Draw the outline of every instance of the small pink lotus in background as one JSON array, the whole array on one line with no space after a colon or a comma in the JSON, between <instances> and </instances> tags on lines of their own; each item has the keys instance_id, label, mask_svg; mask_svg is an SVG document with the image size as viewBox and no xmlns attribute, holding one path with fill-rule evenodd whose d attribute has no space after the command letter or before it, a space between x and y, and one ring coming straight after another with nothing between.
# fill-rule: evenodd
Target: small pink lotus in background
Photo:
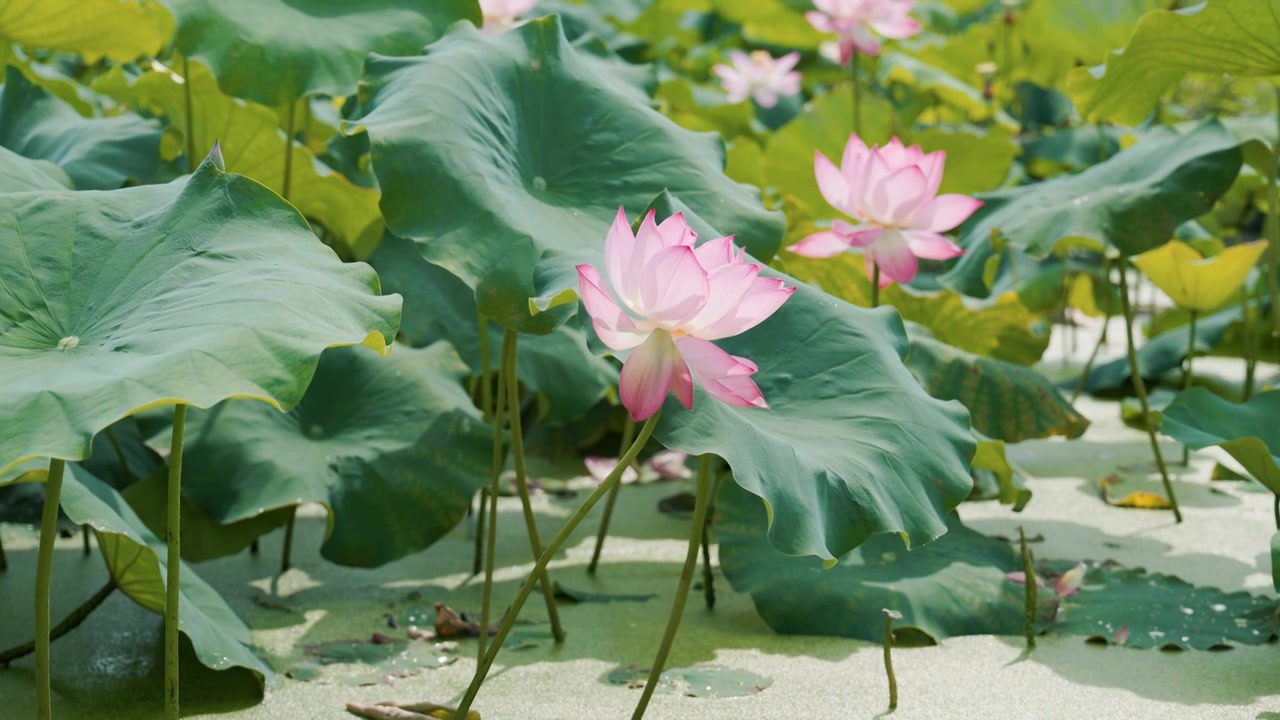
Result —
<instances>
[{"instance_id":1,"label":"small pink lotus in background","mask_svg":"<svg viewBox=\"0 0 1280 720\"><path fill-rule=\"evenodd\" d=\"M594 456L585 456L583 460L590 476L598 482L603 482L618 464L619 458L609 458ZM622 484L634 483L639 479L639 475L633 466L628 466L623 472L621 479Z\"/></svg>"},{"instance_id":2,"label":"small pink lotus in background","mask_svg":"<svg viewBox=\"0 0 1280 720\"><path fill-rule=\"evenodd\" d=\"M732 65L718 64L711 69L720 78L722 86L726 92L730 103L738 103L750 97L763 108L771 108L777 105L779 97L793 95L800 92L801 74L793 70L800 59L800 53L793 52L776 59L764 51L752 51L751 55L735 50L728 53Z\"/></svg>"},{"instance_id":3,"label":"small pink lotus in background","mask_svg":"<svg viewBox=\"0 0 1280 720\"><path fill-rule=\"evenodd\" d=\"M693 472L687 465L688 454L680 451L668 450L656 452L646 463L647 467L657 473L659 479L667 480L674 479L688 479L693 477Z\"/></svg>"},{"instance_id":4,"label":"small pink lotus in background","mask_svg":"<svg viewBox=\"0 0 1280 720\"><path fill-rule=\"evenodd\" d=\"M807 12L806 17L814 28L821 32L838 34L839 63L848 63L855 50L870 55L878 55L882 47L876 34L890 39L901 39L917 34L921 29L920 23L909 15L914 0L812 0L816 10Z\"/></svg>"},{"instance_id":5,"label":"small pink lotus in background","mask_svg":"<svg viewBox=\"0 0 1280 720\"><path fill-rule=\"evenodd\" d=\"M482 31L487 34L496 35L501 34L518 25L518 16L528 12L537 4L537 0L480 0L479 4L483 15Z\"/></svg>"},{"instance_id":6,"label":"small pink lotus in background","mask_svg":"<svg viewBox=\"0 0 1280 720\"><path fill-rule=\"evenodd\" d=\"M854 134L847 142L839 169L819 151L815 155L815 172L819 189L829 204L855 220L857 225L835 220L830 230L810 235L787 249L799 255L818 258L831 257L856 248L863 248L869 278L877 266L880 271L880 288L894 282L908 282L917 274L917 258L941 260L958 256L964 251L939 233L955 228L982 205L982 201L960 194L936 195L943 176L945 151L925 154L918 146L904 147L896 137L883 147L868 147Z\"/></svg>"},{"instance_id":7,"label":"small pink lotus in background","mask_svg":"<svg viewBox=\"0 0 1280 720\"><path fill-rule=\"evenodd\" d=\"M599 338L613 351L631 351L624 361L619 383L620 399L636 421L645 420L658 411L669 391L688 409L692 409L694 380L713 398L735 407L768 407L760 390L750 377L758 368L750 359L729 355L710 341L735 336L761 323L782 305L794 290L779 279L758 276L763 266L745 261L745 251L735 251L732 236L711 240L695 248L696 235L679 212L657 225L651 210L634 235L621 207L605 240L605 262L608 284L591 264L578 265L580 295Z\"/></svg>"}]
</instances>

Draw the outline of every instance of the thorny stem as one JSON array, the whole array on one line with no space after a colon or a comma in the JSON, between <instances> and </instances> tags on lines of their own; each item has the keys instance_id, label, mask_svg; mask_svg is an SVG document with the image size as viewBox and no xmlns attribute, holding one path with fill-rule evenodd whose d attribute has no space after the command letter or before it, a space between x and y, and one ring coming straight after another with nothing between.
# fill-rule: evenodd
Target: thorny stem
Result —
<instances>
[{"instance_id":1,"label":"thorny stem","mask_svg":"<svg viewBox=\"0 0 1280 720\"><path fill-rule=\"evenodd\" d=\"M1181 524L1182 517L1158 442L1154 426L1149 422L1150 411L1145 384L1139 365L1135 346L1133 329L1134 313L1129 297L1127 278L1127 269L1122 261L1119 270L1120 292L1127 344L1127 353L1132 381L1140 402L1143 419L1152 448L1153 455L1161 476L1163 485L1176 521Z\"/></svg>"},{"instance_id":2,"label":"thorny stem","mask_svg":"<svg viewBox=\"0 0 1280 720\"><path fill-rule=\"evenodd\" d=\"M517 489L533 555L535 561L542 555L542 547L535 518L531 505L526 473L517 367L518 333L507 329L504 339L502 370L506 382L513 462ZM562 627L554 594L554 588L548 571L544 569L541 574L540 582L555 643L563 643L564 631Z\"/></svg>"},{"instance_id":3,"label":"thorny stem","mask_svg":"<svg viewBox=\"0 0 1280 720\"><path fill-rule=\"evenodd\" d=\"M1036 577L1031 550L1027 542L1024 528L1020 524L1019 529L1020 548L1024 577L1024 634L1028 651L1035 649L1036 645L1035 636L1035 619L1038 602Z\"/></svg>"},{"instance_id":4,"label":"thorny stem","mask_svg":"<svg viewBox=\"0 0 1280 720\"><path fill-rule=\"evenodd\" d=\"M186 150L189 172L194 172L198 164L195 152L196 143L194 129L194 117L192 93L192 79L189 68L189 60L183 55L183 85L185 112L186 138Z\"/></svg>"},{"instance_id":5,"label":"thorny stem","mask_svg":"<svg viewBox=\"0 0 1280 720\"><path fill-rule=\"evenodd\" d=\"M49 635L49 642L56 640L76 628L99 606L106 600L117 587L113 579L109 579L106 584L93 595L64 618L57 626L53 627ZM36 645L35 639L0 652L0 668L6 667L12 662L33 653Z\"/></svg>"},{"instance_id":6,"label":"thorny stem","mask_svg":"<svg viewBox=\"0 0 1280 720\"><path fill-rule=\"evenodd\" d=\"M641 697L632 716L632 720L641 720L658 684L681 621L698 560L698 553L702 540L710 497L712 480L711 471L712 454L702 454L698 460L695 508L688 541L686 556L666 629Z\"/></svg>"},{"instance_id":7,"label":"thorny stem","mask_svg":"<svg viewBox=\"0 0 1280 720\"><path fill-rule=\"evenodd\" d=\"M1110 286L1111 280L1111 259L1104 259L1104 276L1107 285L1106 292L1106 301L1104 311L1104 323L1102 331L1082 370L1079 380L1073 390L1070 400L1072 404L1077 401L1085 386L1088 376L1101 349L1107 342L1107 336L1110 322L1113 312L1113 293Z\"/></svg>"},{"instance_id":8,"label":"thorny stem","mask_svg":"<svg viewBox=\"0 0 1280 720\"><path fill-rule=\"evenodd\" d=\"M887 709L891 712L897 709L898 702L898 690L896 676L893 668L891 651L893 643L893 622L896 616L901 616L894 611L886 609L882 611L885 617L885 624L883 642L883 661L886 673L888 684L889 704Z\"/></svg>"},{"instance_id":9,"label":"thorny stem","mask_svg":"<svg viewBox=\"0 0 1280 720\"><path fill-rule=\"evenodd\" d=\"M50 720L52 699L50 669L50 591L54 546L58 531L57 526L61 489L65 463L62 459L51 459L46 483L37 561L35 596L35 671L37 686L37 717L41 720Z\"/></svg>"},{"instance_id":10,"label":"thorny stem","mask_svg":"<svg viewBox=\"0 0 1280 720\"><path fill-rule=\"evenodd\" d=\"M621 483L618 483L608 495L603 511L591 560L587 566L587 575L595 575L611 520L612 514L620 491ZM622 431L619 455L631 445L636 429L635 421L628 410Z\"/></svg>"},{"instance_id":11,"label":"thorny stem","mask_svg":"<svg viewBox=\"0 0 1280 720\"><path fill-rule=\"evenodd\" d=\"M488 502L485 548L484 586L482 591L481 630L478 637L478 660L482 662L486 654L486 644L490 622L493 574L495 565L497 510L500 476L503 465L503 424L507 386L503 375L500 371L497 380L496 400L492 418L494 433L493 439L491 476L486 498ZM505 343L502 356L505 357Z\"/></svg>"},{"instance_id":12,"label":"thorny stem","mask_svg":"<svg viewBox=\"0 0 1280 720\"><path fill-rule=\"evenodd\" d=\"M1185 372L1182 389L1185 391L1191 387L1193 376L1193 360L1195 352L1196 331L1197 319L1197 312L1191 310L1189 322L1189 340ZM1182 452L1182 460L1181 464L1185 467L1189 465L1189 448L1183 443Z\"/></svg>"},{"instance_id":13,"label":"thorny stem","mask_svg":"<svg viewBox=\"0 0 1280 720\"><path fill-rule=\"evenodd\" d=\"M880 267L873 259L872 266L871 289L871 307L876 309L879 305L880 281Z\"/></svg>"},{"instance_id":14,"label":"thorny stem","mask_svg":"<svg viewBox=\"0 0 1280 720\"><path fill-rule=\"evenodd\" d=\"M288 104L285 115L285 129L284 162L281 197L288 202L291 188L293 147L295 131L295 122L296 108L298 103L296 99Z\"/></svg>"},{"instance_id":15,"label":"thorny stem","mask_svg":"<svg viewBox=\"0 0 1280 720\"><path fill-rule=\"evenodd\" d=\"M573 514L562 528L549 542L535 566L526 579L487 650L480 659L473 679L455 713L454 717L465 717L473 704L481 686L526 601L537 583L542 571L598 502L619 482L626 467L632 463L642 447L647 443L661 415L660 411L651 416L642 427L635 442L620 459L614 469Z\"/></svg>"},{"instance_id":16,"label":"thorny stem","mask_svg":"<svg viewBox=\"0 0 1280 720\"><path fill-rule=\"evenodd\" d=\"M167 550L167 574L164 630L165 650L165 720L179 720L179 620L181 553L180 539L181 479L183 456L185 420L187 407L184 403L175 404L169 463L166 534Z\"/></svg>"}]
</instances>

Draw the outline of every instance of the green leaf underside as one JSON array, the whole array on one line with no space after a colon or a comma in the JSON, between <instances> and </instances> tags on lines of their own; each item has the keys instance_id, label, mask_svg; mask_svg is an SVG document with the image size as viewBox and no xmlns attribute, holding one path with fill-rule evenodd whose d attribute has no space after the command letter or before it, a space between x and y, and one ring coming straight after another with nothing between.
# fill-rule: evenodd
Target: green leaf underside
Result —
<instances>
[{"instance_id":1,"label":"green leaf underside","mask_svg":"<svg viewBox=\"0 0 1280 720\"><path fill-rule=\"evenodd\" d=\"M494 39L461 23L417 58L371 57L360 93L363 117L349 125L367 129L371 141L373 166L383 192L381 209L392 232L414 240L427 260L448 270L474 289L482 314L507 327L543 334L569 316L559 308L530 318L529 297L542 307L563 290L577 288L576 263L600 262L605 234L620 205L633 217L665 188L716 227L732 232L753 255L772 258L783 232L781 215L761 208L758 192L725 177L723 144L715 135L688 132L652 109L638 90L599 60L573 49L563 36L557 17L536 20ZM431 202L422 202L423 187L432 188Z\"/></svg>"},{"instance_id":2,"label":"green leaf underside","mask_svg":"<svg viewBox=\"0 0 1280 720\"><path fill-rule=\"evenodd\" d=\"M481 17L477 3L469 0L160 0L177 18L176 50L211 67L225 93L275 107L308 95L322 94L340 97L354 93L364 60L370 51L390 55L416 55L426 45L438 38L451 23L465 19L480 25Z\"/></svg>"},{"instance_id":3,"label":"green leaf underside","mask_svg":"<svg viewBox=\"0 0 1280 720\"><path fill-rule=\"evenodd\" d=\"M1192 388L1180 393L1163 412L1162 431L1194 450L1219 445L1241 464L1246 471L1274 493L1280 494L1280 425L1280 390L1261 393L1242 404L1232 403L1203 388Z\"/></svg>"},{"instance_id":4,"label":"green leaf underside","mask_svg":"<svg viewBox=\"0 0 1280 720\"><path fill-rule=\"evenodd\" d=\"M378 280L368 265L344 264L318 241L295 211L267 189L243 177L224 173L205 161L194 175L166 185L97 192L35 192L0 195L0 233L18 240L0 245L0 425L8 429L0 439L0 472L28 457L57 457L75 461L88 456L92 437L110 423L144 408L183 402L204 408L229 397L255 397L287 409L301 397L323 347L366 342L379 349L396 333L400 298L378 296Z\"/></svg>"},{"instance_id":5,"label":"green leaf underside","mask_svg":"<svg viewBox=\"0 0 1280 720\"><path fill-rule=\"evenodd\" d=\"M261 403L232 400L209 411L191 412L188 423L183 496L199 511L218 523L242 522L263 512L307 502L323 503L330 511L330 533L320 551L328 559L346 565L373 567L421 550L443 536L462 519L474 494L487 482L492 452L492 432L460 384L467 370L450 344L440 342L425 349L400 347L387 359L362 346L325 350L307 393L292 411L283 414Z\"/></svg>"},{"instance_id":6,"label":"green leaf underside","mask_svg":"<svg viewBox=\"0 0 1280 720\"><path fill-rule=\"evenodd\" d=\"M62 506L70 520L93 527L109 572L121 590L137 603L156 613L163 613L167 578L165 545L142 522L118 493L77 465L68 465L62 492ZM260 683L273 687L278 681L270 668L249 649L250 630L214 589L202 580L190 566L184 563L180 575L180 630L190 640L201 663L215 670L224 670L237 667L248 669L258 676Z\"/></svg>"}]
</instances>

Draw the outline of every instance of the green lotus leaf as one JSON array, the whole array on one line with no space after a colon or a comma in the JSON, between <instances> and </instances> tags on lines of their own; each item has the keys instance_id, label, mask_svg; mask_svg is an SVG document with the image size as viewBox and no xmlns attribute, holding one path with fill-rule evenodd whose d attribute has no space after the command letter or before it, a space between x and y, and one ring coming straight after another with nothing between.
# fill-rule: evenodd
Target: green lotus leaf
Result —
<instances>
[{"instance_id":1,"label":"green lotus leaf","mask_svg":"<svg viewBox=\"0 0 1280 720\"><path fill-rule=\"evenodd\" d=\"M229 97L221 92L211 72L198 63L189 63L189 79L194 119L194 148L209 148L217 141L222 149L227 170L248 176L279 193L284 189L285 138L274 109ZM287 198L305 217L323 227L351 257L363 258L375 247L383 231L376 189L359 187L340 174L321 164L307 147L295 142L289 144L292 160L291 186ZM168 118L170 133L179 140L161 145L164 159L173 159L184 145L181 139L187 126L186 96L182 77L168 72L150 70L130 79L117 67L94 82L94 89L118 100Z\"/></svg>"},{"instance_id":2,"label":"green lotus leaf","mask_svg":"<svg viewBox=\"0 0 1280 720\"><path fill-rule=\"evenodd\" d=\"M1160 9L1149 12L1141 18L1127 44L1107 57L1105 66L1076 68L1069 77L1068 88L1086 121L1105 120L1128 125L1138 124L1151 114L1157 102L1188 72L1202 72L1235 77L1267 77L1280 75L1280 60L1273 50L1280 41L1280 0L1214 0L1176 11Z\"/></svg>"},{"instance_id":3,"label":"green lotus leaf","mask_svg":"<svg viewBox=\"0 0 1280 720\"><path fill-rule=\"evenodd\" d=\"M986 203L962 226L960 243L968 252L941 282L967 295L983 297L990 291L982 284L980 269L992 255L989 248L993 233L997 233L1010 244L1040 259L1052 253L1061 241L1101 251L1110 246L1129 257L1168 242L1177 226L1208 211L1233 183L1243 162L1240 144L1217 122L1210 119L1184 135L1165 129L1154 130L1143 140L1111 158L1076 175L1058 177L1040 183L978 195Z\"/></svg>"},{"instance_id":4,"label":"green lotus leaf","mask_svg":"<svg viewBox=\"0 0 1280 720\"><path fill-rule=\"evenodd\" d=\"M992 103L984 97L979 89L942 70L900 51L888 51L881 55L878 64L878 74L881 84L901 83L920 92L931 93L940 102L963 112L965 117L972 122L980 122L994 119L1006 130L1017 131L1017 122L1004 111L999 111L992 117ZM974 80L978 79L973 71Z\"/></svg>"},{"instance_id":5,"label":"green lotus leaf","mask_svg":"<svg viewBox=\"0 0 1280 720\"><path fill-rule=\"evenodd\" d=\"M400 334L402 340L415 347L424 347L443 339L454 345L474 375L482 372L476 300L474 294L464 282L444 269L424 260L413 242L388 234L368 261L379 273L385 293L398 293L405 298ZM517 373L526 387L546 397L548 406L542 420L554 425L578 419L603 398L610 387L617 384L618 372L614 365L591 352L581 331L570 322L545 335L525 335L518 340ZM490 371L496 370L503 332L499 326L489 324Z\"/></svg>"},{"instance_id":6,"label":"green lotus leaf","mask_svg":"<svg viewBox=\"0 0 1280 720\"><path fill-rule=\"evenodd\" d=\"M685 410L673 396L668 398L655 434L664 446L693 454L716 453L732 466L735 481L770 507L769 543L784 553L834 559L878 533L899 533L913 548L946 533L945 517L972 489L969 465L975 449L967 412L959 403L936 400L926 394L901 361L907 349L906 335L897 314L886 308L873 311L857 308L767 268L763 273L799 286L785 304L765 322L744 334L716 342L724 351L755 361L759 369L754 377L771 408L730 408L696 389L693 411ZM666 194L655 203L660 218L683 209ZM685 216L702 238L718 237L715 230L687 212Z\"/></svg>"},{"instance_id":7,"label":"green lotus leaf","mask_svg":"<svg viewBox=\"0 0 1280 720\"><path fill-rule=\"evenodd\" d=\"M1129 629L1124 646L1134 648L1219 649L1233 645L1259 645L1274 641L1280 628L1275 599L1240 591L1228 593L1217 588L1193 585L1175 576L1151 573L1143 569L1102 565L1088 568L1079 593L1063 599L1053 631L1112 640L1121 627ZM1054 563L1050 565L1056 573L1075 563Z\"/></svg>"},{"instance_id":8,"label":"green lotus leaf","mask_svg":"<svg viewBox=\"0 0 1280 720\"><path fill-rule=\"evenodd\" d=\"M647 106L647 99L604 61L577 51L563 37L557 17L532 21L495 39L461 23L418 58L371 57L360 93L363 117L347 126L367 129L371 141L373 167L383 192L382 211L393 233L415 240L425 259L448 270L474 289L482 314L507 327L545 333L572 313L552 311L551 318L530 317L529 298L545 309L561 291L578 287L574 264L600 260L605 232L621 204L633 215L666 188L714 225L729 228L754 256L773 257L783 232L781 216L762 209L758 192L725 177L723 142L715 136L688 132ZM422 201L425 187L431 188L431 202Z\"/></svg>"},{"instance_id":9,"label":"green lotus leaf","mask_svg":"<svg viewBox=\"0 0 1280 720\"><path fill-rule=\"evenodd\" d=\"M898 610L904 617L895 623L895 630L912 629L923 633L934 642L957 636L981 634L1017 635L1023 626L1023 588L1004 576L1023 567L1015 546L966 528L954 513L947 515L947 534L926 546L908 550L899 537L888 535L874 537L827 569L819 559L788 557L771 548L765 538L766 513L759 503L732 483L726 483L717 500L718 519L715 527L721 567L734 590L750 594L758 614L776 633L831 636L881 641L884 629L882 609Z\"/></svg>"},{"instance_id":10,"label":"green lotus leaf","mask_svg":"<svg viewBox=\"0 0 1280 720\"><path fill-rule=\"evenodd\" d=\"M755 113L753 106L749 100L727 105L722 95L715 99L702 97L711 92L698 88L684 78L677 78L664 82L658 87L654 98L660 110L682 127L698 132L716 132L729 141L741 135L753 136L754 132L751 126Z\"/></svg>"},{"instance_id":11,"label":"green lotus leaf","mask_svg":"<svg viewBox=\"0 0 1280 720\"><path fill-rule=\"evenodd\" d=\"M232 400L210 410L189 413L182 494L192 507L220 524L243 521L269 510L310 502L323 503L330 511L329 534L320 550L327 559L346 565L373 567L424 549L455 526L465 515L472 497L487 482L492 459L492 429L483 420L460 382L469 372L450 345L441 342L424 349L399 347L388 359L363 346L326 350L303 399L288 413L279 413L264 404Z\"/></svg>"},{"instance_id":12,"label":"green lotus leaf","mask_svg":"<svg viewBox=\"0 0 1280 720\"><path fill-rule=\"evenodd\" d=\"M1018 23L1019 39L1029 50L1017 59L1019 64L1027 63L1025 71L1029 80L1046 87L1058 87L1074 66L1102 63L1110 52L1125 45L1145 12L1170 5L1164 0L1074 0L1070 2L1031 2L1025 4L1025 12Z\"/></svg>"},{"instance_id":13,"label":"green lotus leaf","mask_svg":"<svg viewBox=\"0 0 1280 720\"><path fill-rule=\"evenodd\" d=\"M1180 393L1164 411L1161 430L1193 450L1219 445L1241 464L1246 471L1274 493L1280 495L1280 425L1275 421L1280 415L1280 390L1261 393L1242 404L1233 403L1214 394L1205 388L1192 388Z\"/></svg>"},{"instance_id":14,"label":"green lotus leaf","mask_svg":"<svg viewBox=\"0 0 1280 720\"><path fill-rule=\"evenodd\" d=\"M1132 262L1178 306L1194 312L1205 313L1219 309L1233 299L1237 300L1250 272L1267 249L1267 242L1261 241L1239 244L1223 250L1212 257L1206 257L1193 246L1178 240L1172 240L1164 245L1134 257Z\"/></svg>"},{"instance_id":15,"label":"green lotus leaf","mask_svg":"<svg viewBox=\"0 0 1280 720\"><path fill-rule=\"evenodd\" d=\"M121 62L130 62L140 57L157 55L173 36L175 25L173 16L155 0L3 0L0 4L0 45L15 43L29 48L80 53L88 63L104 57Z\"/></svg>"},{"instance_id":16,"label":"green lotus leaf","mask_svg":"<svg viewBox=\"0 0 1280 720\"><path fill-rule=\"evenodd\" d=\"M31 456L80 460L89 456L92 436L117 420L145 408L182 402L205 408L229 397L258 397L284 410L299 401L325 346L364 343L381 350L395 333L401 299L378 296L378 278L366 264L344 264L317 240L300 216L268 189L241 176L224 173L207 159L192 176L167 184L108 191L44 191L0 195L0 235L12 239L0 246L0 409L0 472Z\"/></svg>"},{"instance_id":17,"label":"green lotus leaf","mask_svg":"<svg viewBox=\"0 0 1280 720\"><path fill-rule=\"evenodd\" d=\"M1181 366L1191 347L1189 333L1187 327L1177 327L1149 338L1137 351L1139 369L1144 379L1155 380ZM1210 353L1230 327L1242 317L1241 306L1229 307L1198 319L1195 340L1195 352L1199 355ZM1127 356L1122 356L1095 366L1086 377L1084 389L1091 393L1120 387L1132 378Z\"/></svg>"},{"instance_id":18,"label":"green lotus leaf","mask_svg":"<svg viewBox=\"0 0 1280 720\"><path fill-rule=\"evenodd\" d=\"M1121 148L1121 133L1113 128L1099 128L1094 125L1057 129L1051 134L1037 136L1024 144L1022 160L1029 176L1038 180L1044 180L1060 174L1073 174L1084 170L1117 154Z\"/></svg>"},{"instance_id":19,"label":"green lotus leaf","mask_svg":"<svg viewBox=\"0 0 1280 720\"><path fill-rule=\"evenodd\" d=\"M142 522L124 499L113 489L77 465L68 465L61 496L62 508L71 521L93 527L110 575L122 592L142 606L156 613L164 613L167 573L165 545ZM254 673L262 684L270 687L278 683L269 666L250 651L250 630L219 594L184 563L179 576L180 612L179 630L188 637L201 663L215 670L244 668Z\"/></svg>"},{"instance_id":20,"label":"green lotus leaf","mask_svg":"<svg viewBox=\"0 0 1280 720\"><path fill-rule=\"evenodd\" d=\"M415 55L440 36L451 23L464 19L481 24L480 8L475 0L254 0L160 0L177 18L176 49L187 57L200 60L211 67L225 93L269 106L281 106L308 95L321 94L341 97L354 92L364 60L370 51L388 55Z\"/></svg>"},{"instance_id":21,"label":"green lotus leaf","mask_svg":"<svg viewBox=\"0 0 1280 720\"><path fill-rule=\"evenodd\" d=\"M804 12L813 8L811 0L754 0L748 3L737 0L715 0L712 4L716 13L728 21L741 25L743 36L749 43L806 50L816 49L823 41L834 39L834 35L828 36L814 29L805 17Z\"/></svg>"},{"instance_id":22,"label":"green lotus leaf","mask_svg":"<svg viewBox=\"0 0 1280 720\"><path fill-rule=\"evenodd\" d=\"M1008 460L1006 454L1006 443L1001 440L994 440L977 434L978 445L972 464L975 483L974 491L969 500L996 498L1002 504L1012 506L1013 512L1021 512L1032 498L1032 492L1026 486L1022 475Z\"/></svg>"},{"instance_id":23,"label":"green lotus leaf","mask_svg":"<svg viewBox=\"0 0 1280 720\"><path fill-rule=\"evenodd\" d=\"M162 130L158 122L144 119L133 113L90 119L83 117L70 106L33 84L15 66L7 66L4 84L0 89L0 145L26 157L53 162L69 175L78 190L107 190L119 188L130 180L133 184L148 183L154 178L160 162L159 147Z\"/></svg>"},{"instance_id":24,"label":"green lotus leaf","mask_svg":"<svg viewBox=\"0 0 1280 720\"><path fill-rule=\"evenodd\" d=\"M1012 443L1030 439L1057 436L1076 438L1083 434L1090 423L1058 391L1046 377L1034 369L992 358L978 356L940 342L917 326L909 327L910 347L907 364L931 396L945 400L959 400L969 410L973 427L986 436Z\"/></svg>"},{"instance_id":25,"label":"green lotus leaf","mask_svg":"<svg viewBox=\"0 0 1280 720\"><path fill-rule=\"evenodd\" d=\"M32 160L0 146L0 194L38 190L55 190L70 189L72 185L70 177L58 166L46 160Z\"/></svg>"}]
</instances>

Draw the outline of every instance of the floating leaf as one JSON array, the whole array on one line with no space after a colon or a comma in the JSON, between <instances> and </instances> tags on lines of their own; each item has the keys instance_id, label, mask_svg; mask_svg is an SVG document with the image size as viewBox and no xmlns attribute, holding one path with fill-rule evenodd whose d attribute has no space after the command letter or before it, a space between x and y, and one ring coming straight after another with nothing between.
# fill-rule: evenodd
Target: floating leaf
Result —
<instances>
[{"instance_id":1,"label":"floating leaf","mask_svg":"<svg viewBox=\"0 0 1280 720\"><path fill-rule=\"evenodd\" d=\"M80 53L90 64L104 57L120 62L130 62L142 56L155 56L170 41L175 27L173 18L159 3L152 0L6 0L0 7L0 44L16 43L30 48Z\"/></svg>"},{"instance_id":2,"label":"floating leaf","mask_svg":"<svg viewBox=\"0 0 1280 720\"><path fill-rule=\"evenodd\" d=\"M12 65L5 71L5 83L0 89L0 144L26 157L54 162L70 177L78 190L115 190L131 180L135 184L151 182L159 166L160 123L145 119L132 112L105 118L84 118L70 106L31 83Z\"/></svg>"},{"instance_id":3,"label":"floating leaf","mask_svg":"<svg viewBox=\"0 0 1280 720\"><path fill-rule=\"evenodd\" d=\"M1179 240L1171 240L1165 245L1133 257L1133 263L1179 307L1198 313L1207 313L1218 309L1233 299L1237 300L1250 272L1267 248L1267 241L1256 241L1233 246L1208 259L1194 248Z\"/></svg>"},{"instance_id":4,"label":"floating leaf","mask_svg":"<svg viewBox=\"0 0 1280 720\"><path fill-rule=\"evenodd\" d=\"M120 418L148 407L182 402L205 408L229 397L254 397L286 409L302 397L323 347L363 342L382 350L398 323L399 297L378 298L378 280L367 265L342 263L317 241L301 217L269 190L243 177L221 172L205 161L193 175L169 184L108 191L49 191L0 195L0 234L15 240L0 244L0 283L5 295L0 316L0 425L8 429L0 438L0 473L29 457L87 458L93 435Z\"/></svg>"},{"instance_id":5,"label":"floating leaf","mask_svg":"<svg viewBox=\"0 0 1280 720\"><path fill-rule=\"evenodd\" d=\"M273 107L284 105L305 96L320 94L340 97L353 93L366 56L371 52L387 55L416 55L455 21L466 19L478 25L482 22L478 4L473 0L160 0L177 18L176 50L211 67L225 93Z\"/></svg>"},{"instance_id":6,"label":"floating leaf","mask_svg":"<svg viewBox=\"0 0 1280 720\"><path fill-rule=\"evenodd\" d=\"M1214 445L1221 447L1240 463L1246 471L1274 493L1280 495L1280 425L1280 390L1257 394L1245 403L1237 404L1224 399L1203 388L1196 387L1179 393L1176 399L1164 410L1161 430L1194 451Z\"/></svg>"},{"instance_id":7,"label":"floating leaf","mask_svg":"<svg viewBox=\"0 0 1280 720\"><path fill-rule=\"evenodd\" d=\"M123 592L140 605L156 613L163 613L165 605L167 570L165 546L142 522L118 493L77 465L68 465L61 496L62 508L72 521L92 527L112 578ZM190 640L201 663L217 671L238 667L252 671L264 685L275 685L276 679L270 668L249 649L250 630L217 592L184 563L179 578L180 608L180 631Z\"/></svg>"},{"instance_id":8,"label":"floating leaf","mask_svg":"<svg viewBox=\"0 0 1280 720\"><path fill-rule=\"evenodd\" d=\"M330 510L329 533L321 549L322 556L346 566L373 567L424 549L454 527L466 513L472 497L487 481L492 454L492 433L460 383L468 371L447 342L420 349L401 347L387 359L364 347L333 348L324 353L303 399L287 414L258 403L232 401L210 410L189 413L183 495L200 512L220 523L243 521L269 510L310 502L322 503Z\"/></svg>"},{"instance_id":9,"label":"floating leaf","mask_svg":"<svg viewBox=\"0 0 1280 720\"><path fill-rule=\"evenodd\" d=\"M644 602L656 597L656 594L628 594L596 593L572 589L555 582L555 598L564 603L577 604L587 602L601 603L624 602Z\"/></svg>"},{"instance_id":10,"label":"floating leaf","mask_svg":"<svg viewBox=\"0 0 1280 720\"><path fill-rule=\"evenodd\" d=\"M724 150L718 137L688 132L647 106L646 99L604 62L574 49L564 37L556 17L532 21L495 39L461 23L418 58L371 57L360 94L363 117L346 128L365 127L371 140L373 165L383 192L382 210L393 233L414 240L425 258L455 274L475 290L481 313L506 327L544 334L569 316L559 308L530 317L529 298L544 310L561 291L577 288L576 263L599 261L605 233L620 204L633 214L666 188L709 224L729 229L755 257L772 258L783 232L781 215L763 210L756 190L732 182L723 174ZM422 187L433 187L432 202L422 202Z\"/></svg>"}]
</instances>

